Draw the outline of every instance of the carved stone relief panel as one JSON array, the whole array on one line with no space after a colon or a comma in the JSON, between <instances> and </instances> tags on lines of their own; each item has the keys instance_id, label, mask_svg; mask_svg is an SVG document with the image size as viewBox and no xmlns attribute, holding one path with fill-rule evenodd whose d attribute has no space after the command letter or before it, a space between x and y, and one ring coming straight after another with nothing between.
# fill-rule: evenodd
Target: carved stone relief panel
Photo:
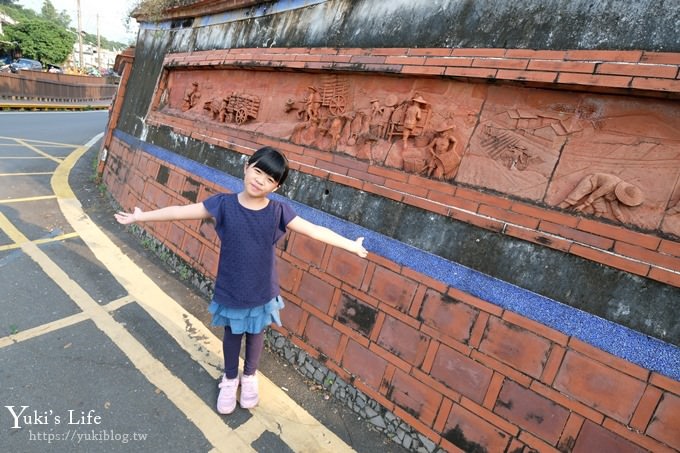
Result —
<instances>
[{"instance_id":1,"label":"carved stone relief panel","mask_svg":"<svg viewBox=\"0 0 680 453\"><path fill-rule=\"evenodd\" d=\"M461 165L456 181L467 183L538 201L544 198L552 173L559 158L561 149L568 135L567 123L570 119L570 115L555 108L554 103L569 99L568 95L543 91L509 87L495 87L490 89L479 124L470 140L469 149Z\"/></svg>"},{"instance_id":2,"label":"carved stone relief panel","mask_svg":"<svg viewBox=\"0 0 680 453\"><path fill-rule=\"evenodd\" d=\"M661 230L667 233L673 234L680 237L680 178L679 176L675 183L675 192L671 199L669 205L664 214L665 214L661 227Z\"/></svg>"},{"instance_id":3,"label":"carved stone relief panel","mask_svg":"<svg viewBox=\"0 0 680 453\"><path fill-rule=\"evenodd\" d=\"M455 176L464 151L464 145L471 131L481 104L481 97L475 95L475 89L469 85L437 81L428 83L412 80L383 77L354 76L332 74L315 77L315 81L286 102L285 111L296 120L289 138L292 142L329 151L341 152L372 163L401 169L405 171L439 179L450 180Z\"/></svg>"},{"instance_id":4,"label":"carved stone relief panel","mask_svg":"<svg viewBox=\"0 0 680 453\"><path fill-rule=\"evenodd\" d=\"M326 151L342 153L378 164L437 179L452 180L456 174L485 96L486 87L456 82L344 74L282 73L261 71L221 70L167 70L163 77L164 92L154 109L163 113L202 120L214 124L245 129Z\"/></svg>"},{"instance_id":5,"label":"carved stone relief panel","mask_svg":"<svg viewBox=\"0 0 680 453\"><path fill-rule=\"evenodd\" d=\"M677 102L472 83L430 78L409 78L362 74L287 72L208 68L166 68L161 78L151 110L217 127L242 129L328 152L345 154L368 162L435 179L468 184L543 203L579 214L587 214L680 236L680 106Z\"/></svg>"},{"instance_id":6,"label":"carved stone relief panel","mask_svg":"<svg viewBox=\"0 0 680 453\"><path fill-rule=\"evenodd\" d=\"M570 125L570 135L564 146L561 158L555 170L545 201L549 204L580 212L584 212L647 229L658 229L663 221L665 231L677 234L677 221L669 210L677 196L677 187L680 176L680 109L673 103L648 100L619 99L615 97L584 95L574 96L575 114ZM586 188L589 184L593 187L589 192Z\"/></svg>"}]
</instances>

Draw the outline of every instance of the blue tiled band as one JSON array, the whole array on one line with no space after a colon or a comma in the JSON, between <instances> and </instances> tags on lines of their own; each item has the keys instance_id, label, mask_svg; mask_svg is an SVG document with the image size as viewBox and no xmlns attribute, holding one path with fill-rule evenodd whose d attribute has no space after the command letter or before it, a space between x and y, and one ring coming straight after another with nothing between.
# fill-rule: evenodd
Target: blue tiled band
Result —
<instances>
[{"instance_id":1,"label":"blue tiled band","mask_svg":"<svg viewBox=\"0 0 680 453\"><path fill-rule=\"evenodd\" d=\"M484 300L550 327L645 368L680 381L680 348L670 344L524 289L403 243L300 203L272 194L272 198L284 200L292 205L300 216L310 221L330 228L345 236L353 238L361 236L365 237L364 244L369 251ZM243 183L240 179L138 139L117 129L113 136L135 148L139 149L197 176L216 183L232 192L240 191Z\"/></svg>"}]
</instances>

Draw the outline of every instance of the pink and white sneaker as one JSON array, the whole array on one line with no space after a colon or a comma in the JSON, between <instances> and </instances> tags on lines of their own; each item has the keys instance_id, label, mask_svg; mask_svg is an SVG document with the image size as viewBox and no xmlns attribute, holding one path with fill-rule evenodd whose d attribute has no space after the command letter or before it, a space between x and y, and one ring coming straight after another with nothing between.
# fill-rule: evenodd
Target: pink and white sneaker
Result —
<instances>
[{"instance_id":1,"label":"pink and white sneaker","mask_svg":"<svg viewBox=\"0 0 680 453\"><path fill-rule=\"evenodd\" d=\"M235 410L237 397L237 391L239 383L239 378L228 379L224 375L219 385L220 391L217 400L217 411L221 414L227 415L232 413Z\"/></svg>"},{"instance_id":2,"label":"pink and white sneaker","mask_svg":"<svg viewBox=\"0 0 680 453\"><path fill-rule=\"evenodd\" d=\"M241 375L241 390L239 402L240 406L245 409L250 409L255 407L259 401L259 390L257 374L252 375Z\"/></svg>"}]
</instances>

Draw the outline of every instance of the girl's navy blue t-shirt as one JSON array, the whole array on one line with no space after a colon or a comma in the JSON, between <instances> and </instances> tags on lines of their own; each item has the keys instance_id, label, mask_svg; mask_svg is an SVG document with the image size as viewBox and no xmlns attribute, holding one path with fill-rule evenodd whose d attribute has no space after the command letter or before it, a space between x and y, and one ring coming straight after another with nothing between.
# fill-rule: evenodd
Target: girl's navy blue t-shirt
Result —
<instances>
[{"instance_id":1,"label":"girl's navy blue t-shirt","mask_svg":"<svg viewBox=\"0 0 680 453\"><path fill-rule=\"evenodd\" d=\"M217 194L203 201L204 206L216 220L215 229L221 242L218 269L213 300L222 305L234 308L250 308L265 304L280 293L275 263L275 243L286 233L286 225L297 216L292 207L287 204L270 199L268 205L260 210L251 210L242 206L239 202L236 194Z\"/></svg>"}]
</instances>

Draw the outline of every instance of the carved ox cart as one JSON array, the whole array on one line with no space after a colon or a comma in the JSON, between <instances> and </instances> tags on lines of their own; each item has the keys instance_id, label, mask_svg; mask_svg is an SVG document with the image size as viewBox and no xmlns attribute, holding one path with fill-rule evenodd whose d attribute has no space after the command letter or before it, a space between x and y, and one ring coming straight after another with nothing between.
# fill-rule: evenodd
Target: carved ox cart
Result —
<instances>
[{"instance_id":1,"label":"carved ox cart","mask_svg":"<svg viewBox=\"0 0 680 453\"><path fill-rule=\"evenodd\" d=\"M226 108L227 116L231 122L241 125L247 121L257 119L260 105L260 98L257 96L245 94L232 94L228 99Z\"/></svg>"},{"instance_id":2,"label":"carved ox cart","mask_svg":"<svg viewBox=\"0 0 680 453\"><path fill-rule=\"evenodd\" d=\"M235 123L240 125L249 120L257 119L260 105L260 100L258 96L243 94L232 93L224 98L215 98L204 103L204 108L213 119L222 122L226 122Z\"/></svg>"},{"instance_id":3,"label":"carved ox cart","mask_svg":"<svg viewBox=\"0 0 680 453\"><path fill-rule=\"evenodd\" d=\"M348 104L351 105L349 91L349 81L344 77L336 75L329 75L324 78L321 93L321 105L327 107L332 116L337 116L342 114L346 111Z\"/></svg>"}]
</instances>

